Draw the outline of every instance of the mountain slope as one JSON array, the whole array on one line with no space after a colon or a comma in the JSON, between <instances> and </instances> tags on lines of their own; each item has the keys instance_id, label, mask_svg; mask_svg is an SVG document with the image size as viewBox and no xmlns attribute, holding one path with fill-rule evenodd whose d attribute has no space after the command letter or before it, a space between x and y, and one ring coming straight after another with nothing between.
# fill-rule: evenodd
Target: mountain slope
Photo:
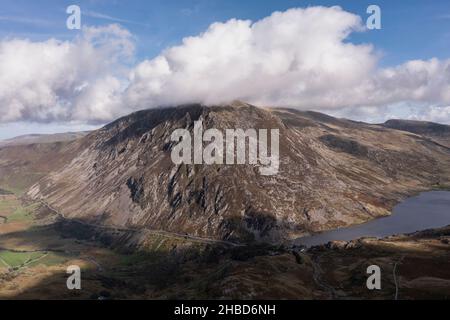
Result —
<instances>
[{"instance_id":1,"label":"mountain slope","mask_svg":"<svg viewBox=\"0 0 450 320\"><path fill-rule=\"evenodd\" d=\"M416 121L410 120L404 120L392 119L394 120L389 120L384 123L383 126L388 128L400 130L409 132L427 137L445 146L450 147L450 126L431 122Z\"/></svg>"},{"instance_id":2,"label":"mountain slope","mask_svg":"<svg viewBox=\"0 0 450 320\"><path fill-rule=\"evenodd\" d=\"M7 189L16 193L20 194L24 192L43 177L51 172L59 169L66 165L75 155L69 142L56 142L54 143L33 144L21 145L15 145L0 147L0 188Z\"/></svg>"},{"instance_id":3,"label":"mountain slope","mask_svg":"<svg viewBox=\"0 0 450 320\"><path fill-rule=\"evenodd\" d=\"M229 106L211 107L196 105L141 111L120 119L67 146L75 156L71 162L44 178L31 188L29 196L44 200L69 218L82 219L91 223L154 229L212 238L243 241L256 240L276 241L308 233L359 223L387 214L397 202L416 192L428 189L437 184L446 185L450 180L450 150L421 137L379 126L332 118L322 114L284 109L262 109L243 103L235 103ZM193 131L193 121L203 119L204 128L231 129L237 128L280 129L280 166L278 175L262 176L256 165L174 165L170 156L174 143L170 142L170 136L175 129L186 128Z\"/></svg>"},{"instance_id":4,"label":"mountain slope","mask_svg":"<svg viewBox=\"0 0 450 320\"><path fill-rule=\"evenodd\" d=\"M4 140L0 140L0 147L13 146L35 144L52 143L59 142L63 142L72 141L83 137L90 132L84 131L86 132L73 132L50 134L33 134L20 136L9 139Z\"/></svg>"}]
</instances>

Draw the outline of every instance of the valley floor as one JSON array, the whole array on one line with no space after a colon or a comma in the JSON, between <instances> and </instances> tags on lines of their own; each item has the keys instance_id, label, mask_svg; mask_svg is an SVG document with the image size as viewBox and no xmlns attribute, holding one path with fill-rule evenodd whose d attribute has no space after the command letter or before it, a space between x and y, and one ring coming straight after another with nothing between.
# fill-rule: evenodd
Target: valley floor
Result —
<instances>
[{"instance_id":1,"label":"valley floor","mask_svg":"<svg viewBox=\"0 0 450 320\"><path fill-rule=\"evenodd\" d=\"M231 246L224 243L205 243L178 236L171 237L166 234L147 234L147 239L137 249L133 244L133 235L78 226L62 221L41 203L30 203L12 194L0 195L0 293L0 299L97 299L101 297L115 299L396 299L448 299L450 295L450 227L403 236L396 236L381 240L365 239L349 242L338 242L306 251L296 247L263 245ZM66 286L66 268L71 265L79 265L82 271L82 290L68 290ZM374 264L380 266L382 273L382 290L369 291L366 286L367 267Z\"/></svg>"}]
</instances>

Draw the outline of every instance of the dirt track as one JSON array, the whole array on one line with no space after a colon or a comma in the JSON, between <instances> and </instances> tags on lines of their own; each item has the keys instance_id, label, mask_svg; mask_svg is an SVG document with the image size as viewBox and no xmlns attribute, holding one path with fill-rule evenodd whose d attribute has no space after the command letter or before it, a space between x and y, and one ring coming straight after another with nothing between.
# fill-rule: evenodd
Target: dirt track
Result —
<instances>
[{"instance_id":1,"label":"dirt track","mask_svg":"<svg viewBox=\"0 0 450 320\"><path fill-rule=\"evenodd\" d=\"M174 233L161 230L153 230L145 228L134 228L114 226L108 226L89 223L81 220L68 218L62 213L47 203L43 200L39 200L40 203L60 217L60 218L70 222L77 223L81 225L99 229L109 230L113 231L134 232L140 232L144 231L149 232L152 234L162 236L184 240L189 240L202 243L209 244L218 244L235 247L245 246L245 244L240 244L228 241L218 240L193 236L185 234Z\"/></svg>"}]
</instances>

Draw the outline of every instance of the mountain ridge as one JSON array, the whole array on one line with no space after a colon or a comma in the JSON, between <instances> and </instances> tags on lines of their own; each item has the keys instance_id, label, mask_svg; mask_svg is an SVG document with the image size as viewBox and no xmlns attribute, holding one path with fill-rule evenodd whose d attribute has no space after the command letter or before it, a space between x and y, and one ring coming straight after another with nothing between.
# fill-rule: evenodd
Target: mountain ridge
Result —
<instances>
[{"instance_id":1,"label":"mountain ridge","mask_svg":"<svg viewBox=\"0 0 450 320\"><path fill-rule=\"evenodd\" d=\"M35 144L52 143L60 142L73 141L86 135L91 131L82 131L78 132L69 132L50 134L30 134L17 136L9 139L0 140L0 147Z\"/></svg>"},{"instance_id":2,"label":"mountain ridge","mask_svg":"<svg viewBox=\"0 0 450 320\"><path fill-rule=\"evenodd\" d=\"M388 215L395 204L414 193L430 189L435 185L447 185L449 180L449 150L408 133L387 128L288 109L263 109L247 104L223 106L208 106L193 104L174 108L152 109L137 112L121 118L90 134L68 144L75 157L60 169L50 173L31 188L28 195L35 199L44 199L67 216L101 224L149 228L231 241L280 241L306 234L364 222L377 217ZM203 119L204 128L280 129L280 173L272 177L262 177L252 165L231 166L173 165L169 154L174 145L169 139L174 129L183 128L192 130L193 121Z\"/></svg>"},{"instance_id":3,"label":"mountain ridge","mask_svg":"<svg viewBox=\"0 0 450 320\"><path fill-rule=\"evenodd\" d=\"M404 131L424 136L446 147L450 147L450 126L448 125L425 121L408 120L396 119L391 119L380 125L389 128Z\"/></svg>"}]
</instances>

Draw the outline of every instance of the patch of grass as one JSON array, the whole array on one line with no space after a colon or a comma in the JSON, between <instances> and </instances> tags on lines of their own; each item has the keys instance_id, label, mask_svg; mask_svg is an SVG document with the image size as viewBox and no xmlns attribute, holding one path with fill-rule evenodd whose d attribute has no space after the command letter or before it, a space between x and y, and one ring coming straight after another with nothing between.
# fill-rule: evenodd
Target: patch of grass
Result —
<instances>
[{"instance_id":1,"label":"patch of grass","mask_svg":"<svg viewBox=\"0 0 450 320\"><path fill-rule=\"evenodd\" d=\"M22 188L12 187L8 189L14 194L18 196L22 196L25 192L26 189Z\"/></svg>"},{"instance_id":2,"label":"patch of grass","mask_svg":"<svg viewBox=\"0 0 450 320\"><path fill-rule=\"evenodd\" d=\"M182 243L182 241L177 239L173 239L160 235L152 235L148 237L146 244L146 250L150 252L165 252L169 251L176 245Z\"/></svg>"},{"instance_id":3,"label":"patch of grass","mask_svg":"<svg viewBox=\"0 0 450 320\"><path fill-rule=\"evenodd\" d=\"M9 268L9 264L8 266L7 264L4 260L0 258L0 269L2 267Z\"/></svg>"},{"instance_id":4,"label":"patch of grass","mask_svg":"<svg viewBox=\"0 0 450 320\"><path fill-rule=\"evenodd\" d=\"M433 188L434 190L443 191L450 191L450 185L445 185L437 184L439 185L434 185Z\"/></svg>"},{"instance_id":5,"label":"patch of grass","mask_svg":"<svg viewBox=\"0 0 450 320\"><path fill-rule=\"evenodd\" d=\"M19 206L17 199L13 198L2 197L1 199L0 197L0 213L5 214L3 215L10 214Z\"/></svg>"},{"instance_id":6,"label":"patch of grass","mask_svg":"<svg viewBox=\"0 0 450 320\"><path fill-rule=\"evenodd\" d=\"M28 266L31 267L41 265L47 266L48 267L65 263L65 262L69 259L65 257L60 255L53 252L49 252L45 257L29 264Z\"/></svg>"},{"instance_id":7,"label":"patch of grass","mask_svg":"<svg viewBox=\"0 0 450 320\"><path fill-rule=\"evenodd\" d=\"M29 221L33 221L33 211L37 209L37 204L33 204L25 207L16 199L5 199L0 201L0 212L8 217L8 222Z\"/></svg>"},{"instance_id":8,"label":"patch of grass","mask_svg":"<svg viewBox=\"0 0 450 320\"><path fill-rule=\"evenodd\" d=\"M14 213L8 216L8 222L18 222L31 221L34 219L33 218L30 212L24 208L20 207L14 211Z\"/></svg>"},{"instance_id":9,"label":"patch of grass","mask_svg":"<svg viewBox=\"0 0 450 320\"><path fill-rule=\"evenodd\" d=\"M16 207L17 205L17 201L8 199L1 199L0 202L0 210L2 210Z\"/></svg>"},{"instance_id":10,"label":"patch of grass","mask_svg":"<svg viewBox=\"0 0 450 320\"><path fill-rule=\"evenodd\" d=\"M15 196L20 196L24 194L27 189L22 187L16 186L12 186L8 184L2 183L0 185L0 189L1 189L7 193L17 195Z\"/></svg>"},{"instance_id":11,"label":"patch of grass","mask_svg":"<svg viewBox=\"0 0 450 320\"><path fill-rule=\"evenodd\" d=\"M35 252L25 253L8 251L2 250L4 251L0 251L0 260L1 260L8 265L13 268L17 268L22 266L28 262L37 259L43 255L45 253L39 252Z\"/></svg>"},{"instance_id":12,"label":"patch of grass","mask_svg":"<svg viewBox=\"0 0 450 320\"><path fill-rule=\"evenodd\" d=\"M163 257L164 257L164 255L153 252L152 253L148 252L137 252L131 254L125 255L121 255L119 264L122 265L129 266L133 266L140 265L146 263L152 263L157 261Z\"/></svg>"}]
</instances>

